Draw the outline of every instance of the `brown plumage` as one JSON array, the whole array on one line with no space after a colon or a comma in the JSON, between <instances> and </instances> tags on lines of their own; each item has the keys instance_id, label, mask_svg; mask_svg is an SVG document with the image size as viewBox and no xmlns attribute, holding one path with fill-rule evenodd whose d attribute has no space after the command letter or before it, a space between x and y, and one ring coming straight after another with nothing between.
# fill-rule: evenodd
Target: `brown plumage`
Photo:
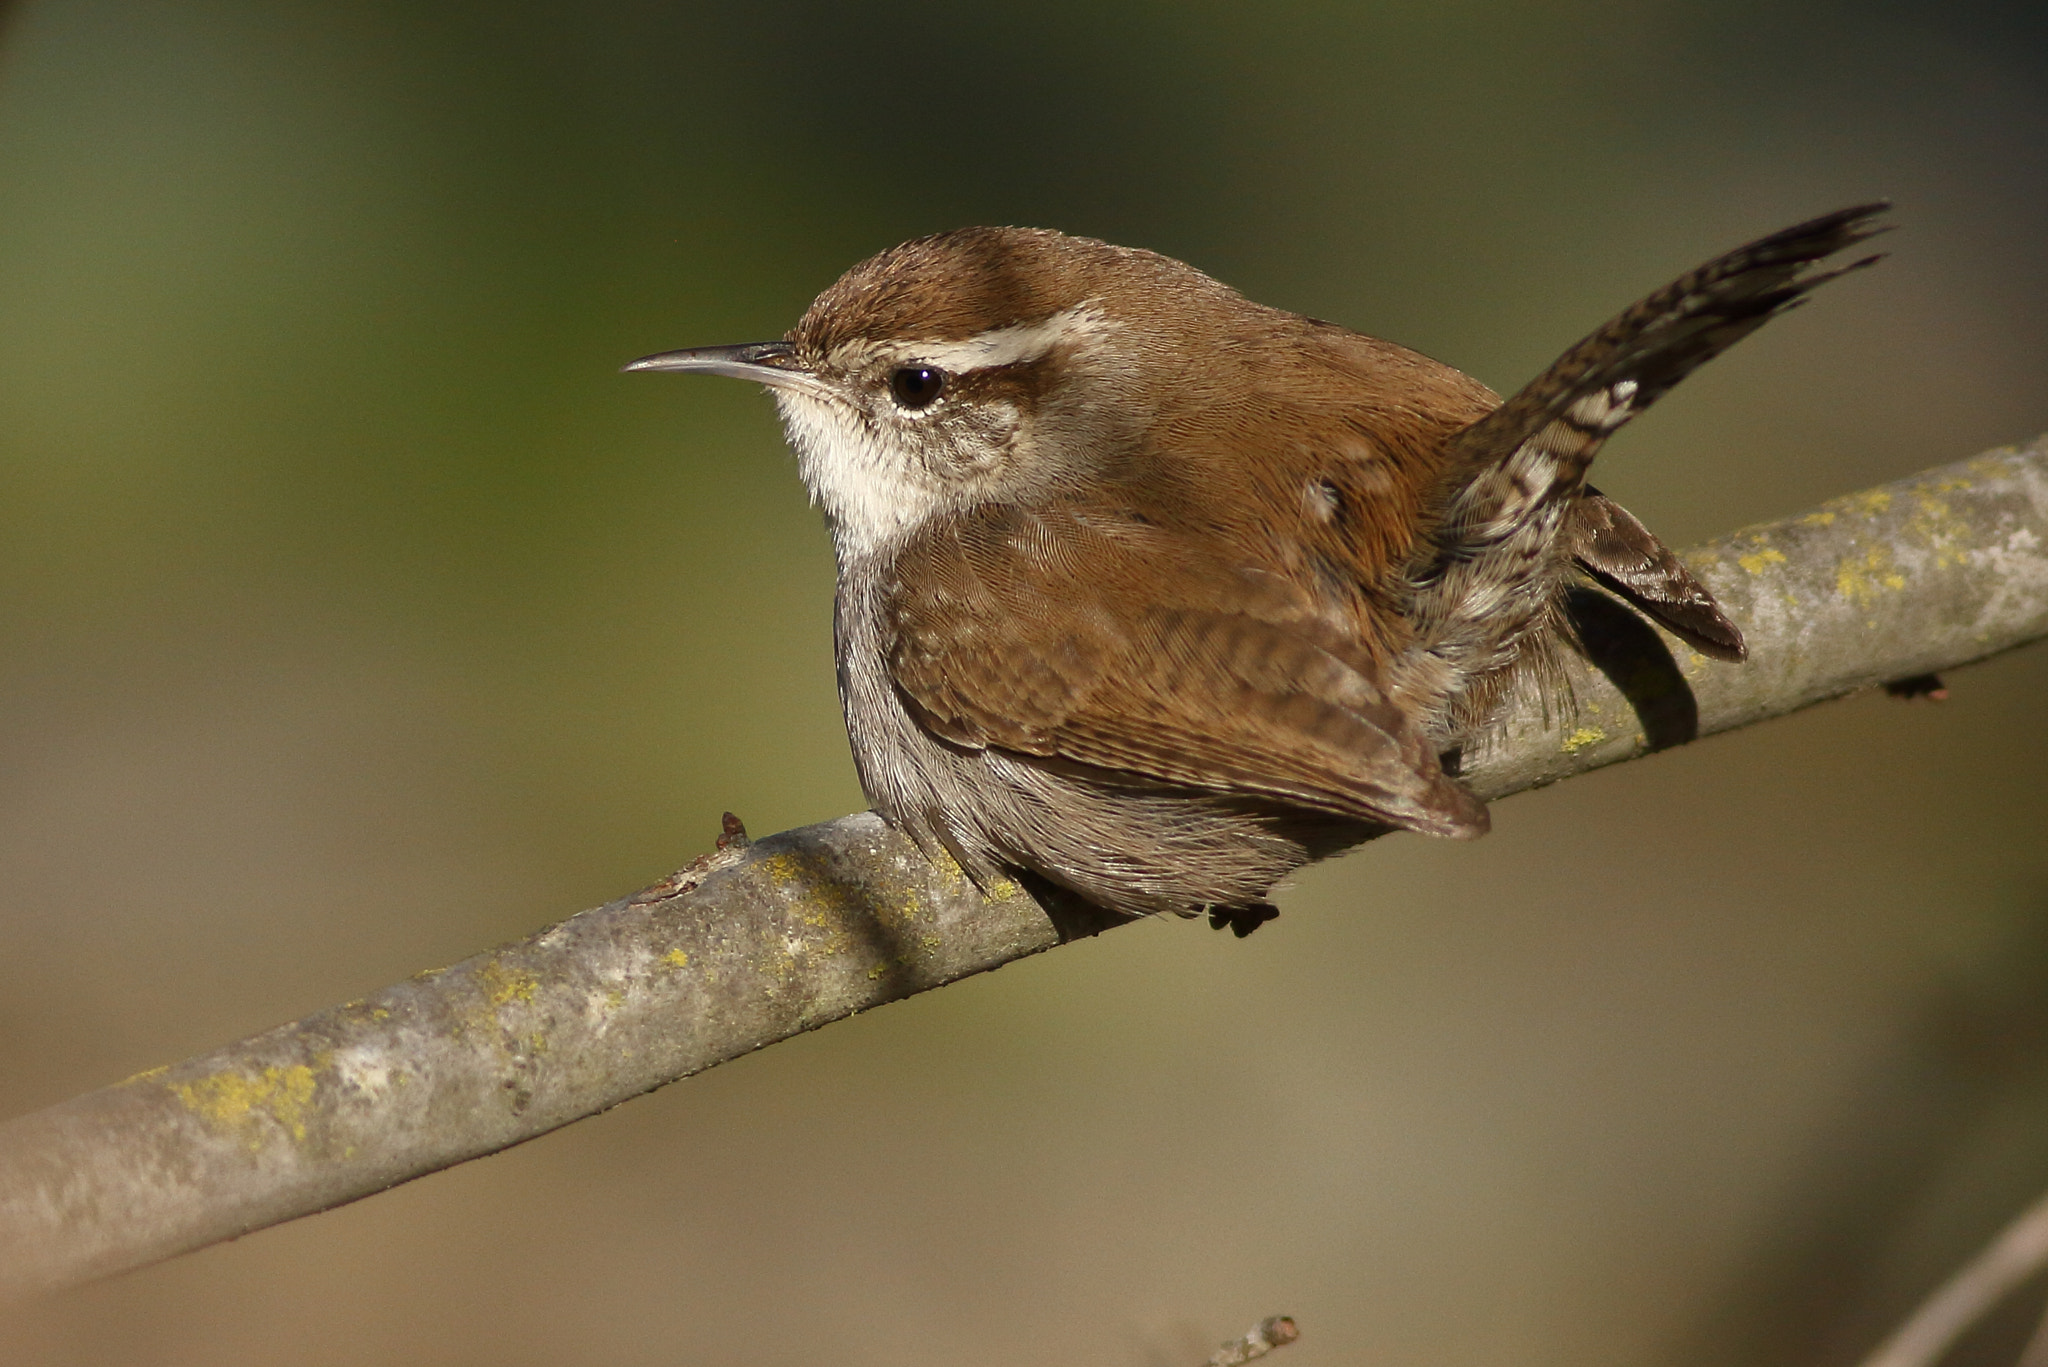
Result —
<instances>
[{"instance_id":1,"label":"brown plumage","mask_svg":"<svg viewBox=\"0 0 2048 1367\"><path fill-rule=\"evenodd\" d=\"M1706 654L1740 661L1742 636L1682 564L1633 517L1583 482L1600 442L1691 370L1843 270L1812 265L1870 235L1874 204L1803 223L1706 264L1596 331L1504 404L1476 380L1397 345L1255 303L1170 258L1036 229L969 229L902 244L847 272L781 342L661 354L632 368L706 370L770 385L838 550L840 686L861 781L883 815L984 882L1021 871L1124 914L1206 911L1243 933L1269 915L1270 887L1293 869L1391 825L1449 837L1483 834L1488 813L1438 757L1478 737L1517 687L1555 688L1566 588L1590 575Z\"/></svg>"}]
</instances>

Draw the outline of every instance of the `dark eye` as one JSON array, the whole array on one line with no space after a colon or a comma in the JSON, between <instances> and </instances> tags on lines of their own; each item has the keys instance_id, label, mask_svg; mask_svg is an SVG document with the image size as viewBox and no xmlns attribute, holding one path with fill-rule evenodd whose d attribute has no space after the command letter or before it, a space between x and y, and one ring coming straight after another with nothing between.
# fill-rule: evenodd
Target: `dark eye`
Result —
<instances>
[{"instance_id":1,"label":"dark eye","mask_svg":"<svg viewBox=\"0 0 2048 1367\"><path fill-rule=\"evenodd\" d=\"M907 366L895 370L890 377L890 389L897 403L906 408L915 409L925 407L937 399L943 390L947 377L943 371L927 366Z\"/></svg>"}]
</instances>

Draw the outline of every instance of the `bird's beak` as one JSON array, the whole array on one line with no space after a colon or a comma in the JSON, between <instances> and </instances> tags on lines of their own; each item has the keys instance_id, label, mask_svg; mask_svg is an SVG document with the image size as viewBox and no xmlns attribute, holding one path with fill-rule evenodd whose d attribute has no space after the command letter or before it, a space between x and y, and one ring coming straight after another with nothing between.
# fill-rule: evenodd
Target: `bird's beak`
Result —
<instances>
[{"instance_id":1,"label":"bird's beak","mask_svg":"<svg viewBox=\"0 0 2048 1367\"><path fill-rule=\"evenodd\" d=\"M794 346L784 340L739 345L692 348L655 354L637 359L622 367L623 372L657 371L696 372L754 381L773 387L786 388L808 387L816 383L813 376L797 357Z\"/></svg>"}]
</instances>

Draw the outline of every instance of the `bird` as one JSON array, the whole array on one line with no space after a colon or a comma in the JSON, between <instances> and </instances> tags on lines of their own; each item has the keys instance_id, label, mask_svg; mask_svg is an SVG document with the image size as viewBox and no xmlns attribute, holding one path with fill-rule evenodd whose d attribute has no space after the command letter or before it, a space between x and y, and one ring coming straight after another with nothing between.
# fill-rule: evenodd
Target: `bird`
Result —
<instances>
[{"instance_id":1,"label":"bird","mask_svg":"<svg viewBox=\"0 0 2048 1367\"><path fill-rule=\"evenodd\" d=\"M1740 663L1744 638L1710 593L1640 521L1585 480L1603 442L1701 364L1877 254L1830 260L1881 231L1882 201L1813 218L1716 257L1621 311L1505 400L1462 372L1393 342L1257 302L1175 258L1043 228L971 226L885 249L843 274L780 340L656 353L624 370L705 373L761 383L774 398L802 480L827 522L837 562L835 641L839 690L858 778L875 809L935 859L949 858L984 888L1009 879L1125 917L1202 914L1244 936L1275 915L1274 888L1298 869L1392 828L1463 839L1489 830L1487 805L1454 774L1456 755L1484 740L1513 698L1531 693L1569 709L1563 662L1575 645L1565 595L1590 581L1620 597L1705 657Z\"/></svg>"}]
</instances>

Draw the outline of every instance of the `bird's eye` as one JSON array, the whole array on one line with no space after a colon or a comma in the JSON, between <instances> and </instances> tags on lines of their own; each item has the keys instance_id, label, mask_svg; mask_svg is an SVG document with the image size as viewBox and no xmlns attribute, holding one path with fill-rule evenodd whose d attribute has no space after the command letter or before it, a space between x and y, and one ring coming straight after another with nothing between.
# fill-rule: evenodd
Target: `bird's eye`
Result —
<instances>
[{"instance_id":1,"label":"bird's eye","mask_svg":"<svg viewBox=\"0 0 2048 1367\"><path fill-rule=\"evenodd\" d=\"M937 399L943 390L947 379L945 372L928 366L908 366L895 369L890 378L891 392L897 403L905 408L916 409L927 406Z\"/></svg>"}]
</instances>

